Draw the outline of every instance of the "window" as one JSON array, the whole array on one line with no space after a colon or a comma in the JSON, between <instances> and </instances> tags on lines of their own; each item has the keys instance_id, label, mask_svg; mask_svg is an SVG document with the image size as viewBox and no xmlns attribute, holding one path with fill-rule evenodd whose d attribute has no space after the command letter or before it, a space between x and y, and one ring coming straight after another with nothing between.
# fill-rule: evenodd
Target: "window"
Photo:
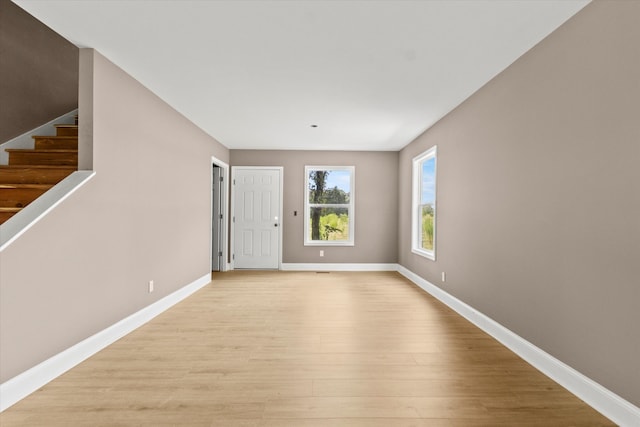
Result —
<instances>
[{"instance_id":1,"label":"window","mask_svg":"<svg viewBox=\"0 0 640 427\"><path fill-rule=\"evenodd\" d=\"M423 153L413 159L413 192L412 215L412 252L435 261L436 226L436 146L435 146Z\"/></svg>"},{"instance_id":2,"label":"window","mask_svg":"<svg viewBox=\"0 0 640 427\"><path fill-rule=\"evenodd\" d=\"M305 218L304 223L305 231L304 244L325 246L334 245L341 245L350 246L354 245L354 166L305 166Z\"/></svg>"}]
</instances>

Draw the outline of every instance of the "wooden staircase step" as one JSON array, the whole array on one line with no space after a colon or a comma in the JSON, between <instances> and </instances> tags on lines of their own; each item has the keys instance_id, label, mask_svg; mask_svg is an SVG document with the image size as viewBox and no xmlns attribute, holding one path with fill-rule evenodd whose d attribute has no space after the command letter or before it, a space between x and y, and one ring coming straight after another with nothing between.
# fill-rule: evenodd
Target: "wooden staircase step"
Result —
<instances>
[{"instance_id":1,"label":"wooden staircase step","mask_svg":"<svg viewBox=\"0 0 640 427\"><path fill-rule=\"evenodd\" d=\"M27 205L53 187L53 185L39 184L0 184L0 207L16 207L20 208Z\"/></svg>"},{"instance_id":2,"label":"wooden staircase step","mask_svg":"<svg viewBox=\"0 0 640 427\"><path fill-rule=\"evenodd\" d=\"M56 135L59 136L78 136L78 127L77 123L75 124L58 124L54 125L56 129Z\"/></svg>"},{"instance_id":3,"label":"wooden staircase step","mask_svg":"<svg viewBox=\"0 0 640 427\"><path fill-rule=\"evenodd\" d=\"M6 149L9 158L8 165L0 165L0 224L4 223L23 208L46 192L59 182L78 169L78 115L74 115L75 124L55 124L56 136L33 136L34 142L34 149Z\"/></svg>"},{"instance_id":4,"label":"wooden staircase step","mask_svg":"<svg viewBox=\"0 0 640 427\"><path fill-rule=\"evenodd\" d=\"M33 136L35 144L35 149L70 149L77 150L78 146L78 136Z\"/></svg>"},{"instance_id":5,"label":"wooden staircase step","mask_svg":"<svg viewBox=\"0 0 640 427\"><path fill-rule=\"evenodd\" d=\"M58 183L77 169L72 166L40 166L36 165L30 166L0 165L0 183L17 184L54 184Z\"/></svg>"},{"instance_id":6,"label":"wooden staircase step","mask_svg":"<svg viewBox=\"0 0 640 427\"><path fill-rule=\"evenodd\" d=\"M54 186L51 184L33 184L11 183L0 183L0 190L26 189L30 189L47 190Z\"/></svg>"},{"instance_id":7,"label":"wooden staircase step","mask_svg":"<svg viewBox=\"0 0 640 427\"><path fill-rule=\"evenodd\" d=\"M9 155L9 165L58 165L62 166L66 165L71 166L77 166L78 162L78 150L68 149L7 149L5 150Z\"/></svg>"},{"instance_id":8,"label":"wooden staircase step","mask_svg":"<svg viewBox=\"0 0 640 427\"><path fill-rule=\"evenodd\" d=\"M77 150L78 146L78 136L33 136L35 144L35 149L70 149Z\"/></svg>"},{"instance_id":9,"label":"wooden staircase step","mask_svg":"<svg viewBox=\"0 0 640 427\"><path fill-rule=\"evenodd\" d=\"M16 208L0 207L0 224L4 223L5 222L11 217L20 211L23 208Z\"/></svg>"}]
</instances>

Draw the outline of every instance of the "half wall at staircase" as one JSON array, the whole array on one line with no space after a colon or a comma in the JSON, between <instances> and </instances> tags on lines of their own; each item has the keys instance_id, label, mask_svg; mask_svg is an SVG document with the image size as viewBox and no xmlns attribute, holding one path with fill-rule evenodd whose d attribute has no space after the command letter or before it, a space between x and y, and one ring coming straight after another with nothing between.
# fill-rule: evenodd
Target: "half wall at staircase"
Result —
<instances>
[{"instance_id":1,"label":"half wall at staircase","mask_svg":"<svg viewBox=\"0 0 640 427\"><path fill-rule=\"evenodd\" d=\"M13 377L205 275L210 271L209 244L211 194L210 187L211 156L229 162L228 150L99 53L91 50L88 54L90 61L81 68L81 98L80 121L84 120L82 106L86 103L93 105L92 125L94 178L73 194L4 250L0 257L0 383ZM155 293L148 293L148 280L155 281Z\"/></svg>"}]
</instances>

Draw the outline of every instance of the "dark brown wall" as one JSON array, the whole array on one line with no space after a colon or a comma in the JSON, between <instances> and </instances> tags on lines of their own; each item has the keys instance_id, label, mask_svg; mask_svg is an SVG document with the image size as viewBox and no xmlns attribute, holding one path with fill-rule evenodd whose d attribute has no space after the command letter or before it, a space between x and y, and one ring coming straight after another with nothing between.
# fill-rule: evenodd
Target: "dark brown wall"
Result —
<instances>
[{"instance_id":1,"label":"dark brown wall","mask_svg":"<svg viewBox=\"0 0 640 427\"><path fill-rule=\"evenodd\" d=\"M635 404L640 406L640 334L637 329L640 324L640 206L640 25L640 1L597 1L591 3L415 141L400 151L399 166L399 258L400 264L452 294L590 378ZM438 148L436 262L411 253L411 158L437 144ZM443 270L446 274L446 283L440 280Z\"/></svg>"},{"instance_id":2,"label":"dark brown wall","mask_svg":"<svg viewBox=\"0 0 640 427\"><path fill-rule=\"evenodd\" d=\"M78 98L78 48L57 34L13 3L9 0L0 0L0 95L0 144L8 140L77 108Z\"/></svg>"}]
</instances>

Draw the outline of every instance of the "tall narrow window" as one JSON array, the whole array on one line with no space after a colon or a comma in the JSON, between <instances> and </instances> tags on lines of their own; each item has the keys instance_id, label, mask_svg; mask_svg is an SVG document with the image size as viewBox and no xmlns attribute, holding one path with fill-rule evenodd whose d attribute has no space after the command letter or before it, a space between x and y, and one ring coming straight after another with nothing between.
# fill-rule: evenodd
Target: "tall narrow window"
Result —
<instances>
[{"instance_id":1,"label":"tall narrow window","mask_svg":"<svg viewBox=\"0 0 640 427\"><path fill-rule=\"evenodd\" d=\"M343 245L350 246L354 245L354 166L305 166L305 230L304 245Z\"/></svg>"},{"instance_id":2,"label":"tall narrow window","mask_svg":"<svg viewBox=\"0 0 640 427\"><path fill-rule=\"evenodd\" d=\"M413 159L413 192L412 225L412 252L413 252L435 261L436 226L436 145Z\"/></svg>"}]
</instances>

